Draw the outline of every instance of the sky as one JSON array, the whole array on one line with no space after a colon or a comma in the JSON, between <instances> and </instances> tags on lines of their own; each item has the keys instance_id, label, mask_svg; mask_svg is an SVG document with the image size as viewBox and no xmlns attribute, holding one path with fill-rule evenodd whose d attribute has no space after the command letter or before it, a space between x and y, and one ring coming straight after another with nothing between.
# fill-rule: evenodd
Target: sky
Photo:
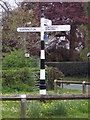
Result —
<instances>
[{"instance_id":1,"label":"sky","mask_svg":"<svg viewBox=\"0 0 90 120\"><path fill-rule=\"evenodd\" d=\"M13 8L17 6L15 3L15 1L21 1L19 0L4 0L9 3Z\"/></svg>"},{"instance_id":2,"label":"sky","mask_svg":"<svg viewBox=\"0 0 90 120\"><path fill-rule=\"evenodd\" d=\"M18 7L17 6L17 4L16 6L15 1L17 2L21 2L23 0L3 0L5 2L9 3L12 8ZM3 2L0 2L0 4L1 3ZM1 0L0 0L0 1L1 1Z\"/></svg>"}]
</instances>

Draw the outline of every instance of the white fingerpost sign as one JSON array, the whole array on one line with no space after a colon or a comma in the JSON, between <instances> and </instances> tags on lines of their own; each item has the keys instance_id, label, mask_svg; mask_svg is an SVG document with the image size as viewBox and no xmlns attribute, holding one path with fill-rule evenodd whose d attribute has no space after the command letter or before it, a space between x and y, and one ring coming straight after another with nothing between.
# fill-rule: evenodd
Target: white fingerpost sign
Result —
<instances>
[{"instance_id":1,"label":"white fingerpost sign","mask_svg":"<svg viewBox=\"0 0 90 120\"><path fill-rule=\"evenodd\" d=\"M40 54L41 52L40 59L41 59L40 62L40 94L45 95L46 93L46 89L45 74L45 54L44 45L45 47L44 42L44 32L48 32L61 31L70 31L70 25L52 25L52 21L48 19L45 19L44 16L44 10L42 6L41 13L42 11L41 16L40 23L41 21L41 27L18 27L17 30L19 32L40 32L41 34L41 50Z\"/></svg>"},{"instance_id":2,"label":"white fingerpost sign","mask_svg":"<svg viewBox=\"0 0 90 120\"><path fill-rule=\"evenodd\" d=\"M21 32L40 32L41 31L40 27L20 27L16 29L18 30L16 31Z\"/></svg>"},{"instance_id":3,"label":"white fingerpost sign","mask_svg":"<svg viewBox=\"0 0 90 120\"><path fill-rule=\"evenodd\" d=\"M44 17L44 25L47 26L51 26L52 25L52 21L48 19L45 19Z\"/></svg>"},{"instance_id":4,"label":"white fingerpost sign","mask_svg":"<svg viewBox=\"0 0 90 120\"><path fill-rule=\"evenodd\" d=\"M70 31L70 25L51 25L53 26L49 26L35 27L21 27L17 28L17 31L20 32L43 32L41 31L47 32L60 31Z\"/></svg>"},{"instance_id":5,"label":"white fingerpost sign","mask_svg":"<svg viewBox=\"0 0 90 120\"><path fill-rule=\"evenodd\" d=\"M70 31L70 25L54 25L50 26L46 26L44 27L44 31L48 32L59 31Z\"/></svg>"}]
</instances>

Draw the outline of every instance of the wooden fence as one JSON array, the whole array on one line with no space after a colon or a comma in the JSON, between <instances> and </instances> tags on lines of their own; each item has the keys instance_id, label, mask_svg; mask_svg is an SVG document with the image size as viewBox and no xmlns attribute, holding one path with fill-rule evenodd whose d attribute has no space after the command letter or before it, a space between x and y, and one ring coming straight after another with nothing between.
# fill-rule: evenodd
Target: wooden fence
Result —
<instances>
[{"instance_id":1,"label":"wooden fence","mask_svg":"<svg viewBox=\"0 0 90 120\"><path fill-rule=\"evenodd\" d=\"M82 81L84 82L78 81L71 81L59 80L54 80L54 89L57 94L57 86L58 84L62 85L62 89L63 87L63 85L64 83L69 84L82 84L82 92L83 94L86 93L86 85L90 85L90 82Z\"/></svg>"},{"instance_id":2,"label":"wooden fence","mask_svg":"<svg viewBox=\"0 0 90 120\"><path fill-rule=\"evenodd\" d=\"M62 80L64 81L60 80L54 80L54 88L56 93L57 91L57 84L62 84L63 86L63 83L76 84L82 84L82 88L83 94L54 94L40 95L11 95L7 96L9 95L5 96L1 96L0 99L2 101L21 101L21 109L20 107L21 111L21 118L26 118L26 108L27 100L38 100L42 101L49 100L77 100L81 99L85 100L86 99L90 99L90 94L86 94L86 85L90 85L90 82L88 82L82 81L84 82L76 81L66 81Z\"/></svg>"},{"instance_id":3,"label":"wooden fence","mask_svg":"<svg viewBox=\"0 0 90 120\"><path fill-rule=\"evenodd\" d=\"M27 100L39 100L43 101L48 100L72 100L85 99L83 100L88 99L90 99L90 94L48 94L50 95L46 94L48 95L17 95L3 96L0 97L0 100L5 101L21 101L21 109L20 107L21 111L21 118L26 118L26 106Z\"/></svg>"}]
</instances>

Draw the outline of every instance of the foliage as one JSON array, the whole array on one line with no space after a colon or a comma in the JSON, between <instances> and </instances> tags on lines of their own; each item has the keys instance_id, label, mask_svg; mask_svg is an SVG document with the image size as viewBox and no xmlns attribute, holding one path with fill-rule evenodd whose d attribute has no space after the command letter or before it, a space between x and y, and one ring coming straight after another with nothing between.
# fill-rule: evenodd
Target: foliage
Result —
<instances>
[{"instance_id":1,"label":"foliage","mask_svg":"<svg viewBox=\"0 0 90 120\"><path fill-rule=\"evenodd\" d=\"M4 58L3 59L2 65L2 69L14 69L12 68L16 69L26 67L32 67L30 68L34 67L38 67L39 65L39 61L38 57L33 56L35 57L31 56L29 57L31 58L27 58L24 56L24 52L21 50L15 50L13 51L8 52L10 53L6 53Z\"/></svg>"},{"instance_id":2,"label":"foliage","mask_svg":"<svg viewBox=\"0 0 90 120\"><path fill-rule=\"evenodd\" d=\"M90 1L88 2L86 8L87 6L87 10L89 18L90 20L90 13L89 15L90 11ZM90 38L90 21L88 27L88 33Z\"/></svg>"},{"instance_id":3,"label":"foliage","mask_svg":"<svg viewBox=\"0 0 90 120\"><path fill-rule=\"evenodd\" d=\"M51 48L47 50L49 52L46 52L46 61L49 62L66 62L71 61L70 58L71 60L70 54L70 50L65 48L60 48L59 46L55 45L53 47L58 47L58 49L56 48L55 49ZM75 51L73 53L73 59L74 57L73 61L80 61L81 60L79 52ZM55 41L54 40L54 42L55 42ZM56 42L56 44L57 44L57 43Z\"/></svg>"},{"instance_id":4,"label":"foliage","mask_svg":"<svg viewBox=\"0 0 90 120\"><path fill-rule=\"evenodd\" d=\"M3 90L4 92L8 91L8 92L12 90L13 91L23 91L21 90L26 91L32 91L35 85L34 77L36 76L33 75L33 71L37 70L35 71L37 71L39 67L38 68L39 64L39 59L36 57L30 56L30 58L25 58L24 53L22 50L12 50L14 51L10 51L10 52L5 54L5 57L3 57L3 61L2 68L3 68L2 75L2 80Z\"/></svg>"},{"instance_id":5,"label":"foliage","mask_svg":"<svg viewBox=\"0 0 90 120\"><path fill-rule=\"evenodd\" d=\"M39 69L35 69L30 68L30 69L26 67L20 69L19 67L17 70L10 69L12 70L3 70L2 73L2 80L3 92L7 92L6 91L10 92L11 90L14 91L18 91L16 92L21 91L31 91L35 89L37 85L39 86L39 82L38 80L38 84L37 82L38 79L39 81L39 75L38 73L38 77L33 74L35 72L36 74L37 70L39 71ZM50 67L48 67L46 71L46 79L47 89L53 89L54 87L54 80L56 79L60 79L64 76L63 73L56 68Z\"/></svg>"},{"instance_id":6,"label":"foliage","mask_svg":"<svg viewBox=\"0 0 90 120\"><path fill-rule=\"evenodd\" d=\"M54 89L54 80L57 79L61 79L65 76L64 75L58 68L54 67L46 67L46 71L47 79L47 88L50 89Z\"/></svg>"},{"instance_id":7,"label":"foliage","mask_svg":"<svg viewBox=\"0 0 90 120\"><path fill-rule=\"evenodd\" d=\"M29 107L30 111L29 109L30 113L29 111L30 118L40 118L48 116L55 116L53 117L57 116L61 116L66 115L66 111L64 105L62 103L56 102L58 103L53 102L49 102L43 103L44 102L41 103L36 101L32 101L31 103L30 101L30 109Z\"/></svg>"},{"instance_id":8,"label":"foliage","mask_svg":"<svg viewBox=\"0 0 90 120\"><path fill-rule=\"evenodd\" d=\"M23 69L13 70L3 70L2 73L2 84L3 88L2 91L4 92L8 91L6 92L10 92L11 90L14 91L18 91L16 92L21 91L23 91L21 90L26 91L32 91L35 84L33 79L34 77L32 73L32 72L33 71L28 68L21 68Z\"/></svg>"},{"instance_id":9,"label":"foliage","mask_svg":"<svg viewBox=\"0 0 90 120\"><path fill-rule=\"evenodd\" d=\"M87 54L89 51L89 49L87 48L90 48L90 45L89 43L86 48L85 46L85 49L81 50L80 56L81 56L82 61L88 62L88 58ZM89 47L88 47L88 46L89 46Z\"/></svg>"},{"instance_id":10,"label":"foliage","mask_svg":"<svg viewBox=\"0 0 90 120\"><path fill-rule=\"evenodd\" d=\"M6 102L2 102L2 107L3 105L2 112L2 118L7 118L5 119L9 118L13 118L11 119L16 118L20 118L20 102L18 101L11 101L13 102L9 101L4 101Z\"/></svg>"},{"instance_id":11,"label":"foliage","mask_svg":"<svg viewBox=\"0 0 90 120\"><path fill-rule=\"evenodd\" d=\"M88 62L55 62L57 63L52 62L50 63L46 63L47 66L51 66L56 67L60 70L62 71L65 76L74 76L72 77L77 76L77 77L82 76L83 77L88 76Z\"/></svg>"},{"instance_id":12,"label":"foliage","mask_svg":"<svg viewBox=\"0 0 90 120\"><path fill-rule=\"evenodd\" d=\"M32 26L36 24L36 26L38 22L37 21L37 17L38 19L37 15L34 14L32 10L30 10L32 11L28 13L24 8L23 6L23 8L19 6L19 7L10 11L11 13L10 15L9 13L9 17L6 13L7 12L3 13L2 24L3 22L2 38L3 47L2 50L3 52L7 52L13 49L13 48L18 49L22 48L25 52L25 48L27 51L27 43L29 44L28 46L30 46L30 49L33 44L34 46L33 41L37 40L38 34L36 36L35 33L33 34L30 34L29 33L30 37L28 40L27 34L28 36L28 34L24 33L26 34L18 33L17 31L17 27L19 27L24 26L24 27L28 25L26 24L31 22L32 24ZM28 41L29 39L31 40L29 41ZM36 4L35 6L37 6Z\"/></svg>"},{"instance_id":13,"label":"foliage","mask_svg":"<svg viewBox=\"0 0 90 120\"><path fill-rule=\"evenodd\" d=\"M62 119L63 118L78 118L76 119L81 118L81 119L83 118L87 118L88 116L88 101L86 100L64 100L60 101L46 101L45 103L40 101L28 101L27 104L27 118L33 118L31 119L36 118L36 119L39 118L41 119L44 118L50 119L53 118L57 119L56 118ZM17 101L14 102L10 101L5 101L1 104L3 105L2 116L4 118L20 118L20 103Z\"/></svg>"},{"instance_id":14,"label":"foliage","mask_svg":"<svg viewBox=\"0 0 90 120\"><path fill-rule=\"evenodd\" d=\"M52 40L50 37L50 41L51 42L47 41L47 45L50 50L51 48L51 51L46 48L48 54L47 56L53 61L54 61L54 59L57 61L59 61L58 56L59 53L60 47L61 49L65 48L64 49L66 48L66 50L64 51L67 51L68 50L66 46L67 46L68 43L69 48L69 54L70 56L68 58L69 61L77 61L77 56L79 56L79 53L77 49L79 49L79 50L83 48L84 49L85 44L84 40L85 42L86 35L79 29L80 25L85 24L83 25L88 24L88 18L86 14L85 16L84 8L84 4L80 2L81 3L72 3L74 2L69 3L65 2L61 3L51 2L53 3L49 2L47 3L45 2L41 3L39 3L41 9L42 6L44 6L45 17L53 21L53 24L70 24L71 26L70 34L69 32L58 32L53 35L53 33L49 33L49 38L51 34L52 35L54 36ZM61 36L65 36L65 40L61 40ZM37 10L35 12L39 14L40 13L40 9L39 12L37 7ZM27 6L31 4L29 3L26 3L24 2L25 6L27 4ZM54 54L57 59L56 60L53 56L54 56ZM59 56L60 57L62 58L64 56ZM65 54L67 52L63 53ZM48 56L50 55L51 53L51 56ZM65 59L64 59L65 61L67 60ZM59 54L61 55L61 53ZM80 60L79 58L78 60ZM51 52L52 51L54 52ZM60 60L61 62L61 59Z\"/></svg>"},{"instance_id":15,"label":"foliage","mask_svg":"<svg viewBox=\"0 0 90 120\"><path fill-rule=\"evenodd\" d=\"M41 106L40 102L35 101L31 101L29 104L29 111L28 109L30 118L40 118L41 114Z\"/></svg>"},{"instance_id":16,"label":"foliage","mask_svg":"<svg viewBox=\"0 0 90 120\"><path fill-rule=\"evenodd\" d=\"M66 116L67 112L63 103L59 102L52 102L49 108L48 107L48 112L46 113L47 115L58 116Z\"/></svg>"},{"instance_id":17,"label":"foliage","mask_svg":"<svg viewBox=\"0 0 90 120\"><path fill-rule=\"evenodd\" d=\"M68 32L63 32L48 33L50 40L52 43L52 38L50 37L54 36L54 40L53 42L54 46L53 45L52 51L53 51L53 48L55 48L55 54L45 48L48 54L46 59L49 58L50 58L51 61L77 61L77 56L79 56L78 51L76 50L77 48L81 49L81 45L84 49L85 43L84 41L87 39L83 39L86 37L84 33L79 28L80 25L84 23L85 27L88 22L87 16L84 11L84 10L88 10L86 9L84 9L84 3L79 3L81 2L76 3L72 2L71 3L65 2L61 3L55 2L49 3L51 2L45 2L35 3L23 1L21 4L18 8L11 11L12 14L8 15L3 15L3 48L3 52L5 52L9 51L14 48L16 49L23 48L24 51L27 51L33 55L39 55L40 45L39 38L39 34L37 33L27 33L21 34L23 33L17 33L16 29L18 28L16 27L25 26L39 26L40 22L39 18L40 14L40 9L39 9L43 4L45 8L45 17L52 20L53 24L69 24L71 25L71 29L70 33ZM66 38L65 41L61 40L60 37L63 33L64 34ZM69 48L71 50L66 49L67 44L68 42ZM60 52L59 54L60 50L64 50L63 55ZM50 47L51 43L50 44L47 42L48 43L48 47ZM27 23L30 23L30 25L29 24L27 25ZM83 34L83 37L80 35ZM58 53L59 55L59 60L58 57ZM53 56L55 55L55 59ZM89 6L88 8L89 11ZM69 57L64 57L67 56ZM51 53L51 57L50 55ZM78 60L80 60L79 58Z\"/></svg>"},{"instance_id":18,"label":"foliage","mask_svg":"<svg viewBox=\"0 0 90 120\"><path fill-rule=\"evenodd\" d=\"M3 68L2 66L3 70L3 84L4 88L2 89L6 89L6 87L9 91L10 86L12 86L12 89L16 89L20 91L22 89L27 89L26 90L27 92L29 84L30 86L34 86L35 84L35 83L33 84L31 83L36 82L36 79L39 79L39 75L38 73L38 78L35 78L35 82L34 80L34 76L33 71L38 68L39 66L39 59L36 57L31 56L30 58L26 58L25 59L24 54L22 50L15 50L13 51L9 52L11 53L6 53L4 58L3 59ZM58 79L63 77L63 73L56 68L50 67L46 67L46 71L47 81L46 80L48 88L49 89L53 89L53 85L54 79ZM24 86L26 85L26 87L24 88L23 87ZM19 85L21 86L21 87L20 88ZM8 86L8 89L7 87L5 86ZM22 86L20 85L21 84L22 84ZM35 69L33 69L34 67ZM39 84L38 85L39 87Z\"/></svg>"}]
</instances>

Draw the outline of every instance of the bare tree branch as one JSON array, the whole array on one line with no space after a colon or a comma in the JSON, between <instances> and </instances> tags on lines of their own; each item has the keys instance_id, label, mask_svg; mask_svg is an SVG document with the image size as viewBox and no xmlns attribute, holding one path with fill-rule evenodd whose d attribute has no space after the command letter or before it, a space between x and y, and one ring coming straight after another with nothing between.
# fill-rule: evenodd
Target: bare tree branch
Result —
<instances>
[{"instance_id":1,"label":"bare tree branch","mask_svg":"<svg viewBox=\"0 0 90 120\"><path fill-rule=\"evenodd\" d=\"M1 6L8 14L12 12L10 12L11 7L9 3L8 5L6 1L5 3L3 0L0 1L1 3L0 4Z\"/></svg>"},{"instance_id":2,"label":"bare tree branch","mask_svg":"<svg viewBox=\"0 0 90 120\"><path fill-rule=\"evenodd\" d=\"M19 8L20 4L20 3L15 0L15 3Z\"/></svg>"}]
</instances>

